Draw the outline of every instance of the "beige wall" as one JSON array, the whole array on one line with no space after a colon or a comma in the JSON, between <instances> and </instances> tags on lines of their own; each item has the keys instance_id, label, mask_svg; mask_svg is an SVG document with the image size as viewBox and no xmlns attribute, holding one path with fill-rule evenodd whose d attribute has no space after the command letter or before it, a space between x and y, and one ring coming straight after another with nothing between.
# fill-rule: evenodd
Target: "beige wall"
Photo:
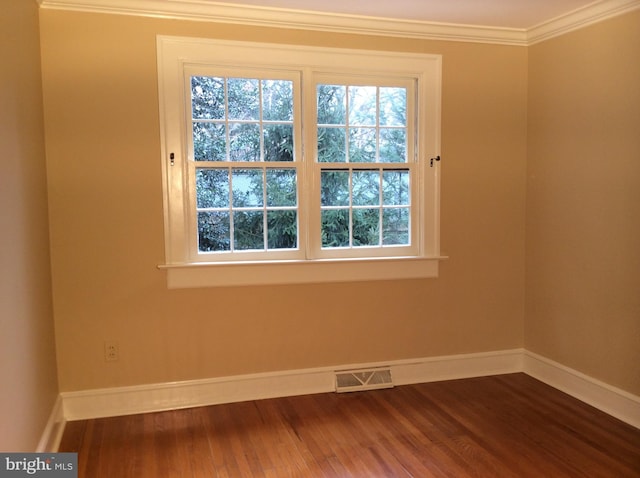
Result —
<instances>
[{"instance_id":1,"label":"beige wall","mask_svg":"<svg viewBox=\"0 0 640 478\"><path fill-rule=\"evenodd\" d=\"M526 309L525 348L640 396L640 10L533 46L529 50L529 98L528 123Z\"/></svg>"},{"instance_id":2,"label":"beige wall","mask_svg":"<svg viewBox=\"0 0 640 478\"><path fill-rule=\"evenodd\" d=\"M21 0L3 0L0 18L0 56L2 63L0 74L0 227L2 234L0 253L0 451L35 451L58 393L51 296L44 142L37 3Z\"/></svg>"},{"instance_id":3,"label":"beige wall","mask_svg":"<svg viewBox=\"0 0 640 478\"><path fill-rule=\"evenodd\" d=\"M63 391L234 375L259 372L517 348L523 346L526 149L526 103L527 49L492 45L435 42L315 33L45 10L41 12L42 52L54 298L60 384ZM262 287L167 290L164 272L155 267L163 261L163 221L155 42L156 34L179 35L436 53L444 54L443 129L442 251L452 257L441 265L441 278L431 280ZM105 339L119 341L121 360L105 364L102 345Z\"/></svg>"}]
</instances>

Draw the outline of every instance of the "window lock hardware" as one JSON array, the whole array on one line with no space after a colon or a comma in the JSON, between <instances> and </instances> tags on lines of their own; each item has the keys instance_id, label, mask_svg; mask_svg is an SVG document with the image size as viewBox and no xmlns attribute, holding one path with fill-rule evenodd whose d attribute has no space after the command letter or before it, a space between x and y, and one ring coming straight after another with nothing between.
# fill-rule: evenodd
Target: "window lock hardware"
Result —
<instances>
[{"instance_id":1,"label":"window lock hardware","mask_svg":"<svg viewBox=\"0 0 640 478\"><path fill-rule=\"evenodd\" d=\"M169 156L170 160L171 167L172 166L174 166L175 162L175 155L172 151Z\"/></svg>"},{"instance_id":2,"label":"window lock hardware","mask_svg":"<svg viewBox=\"0 0 640 478\"><path fill-rule=\"evenodd\" d=\"M430 167L433 167L434 161L438 161L438 163L441 159L441 157L439 155L435 157L430 159Z\"/></svg>"}]
</instances>

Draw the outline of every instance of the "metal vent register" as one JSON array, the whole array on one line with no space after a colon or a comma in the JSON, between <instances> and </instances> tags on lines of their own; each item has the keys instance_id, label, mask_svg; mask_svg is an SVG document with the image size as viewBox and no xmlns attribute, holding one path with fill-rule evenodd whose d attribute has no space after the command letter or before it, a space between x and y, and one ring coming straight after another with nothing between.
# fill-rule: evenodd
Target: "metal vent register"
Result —
<instances>
[{"instance_id":1,"label":"metal vent register","mask_svg":"<svg viewBox=\"0 0 640 478\"><path fill-rule=\"evenodd\" d=\"M378 368L376 369L365 369L342 371L336 373L336 392L342 392L359 391L388 388L393 388L393 383L390 368Z\"/></svg>"}]
</instances>

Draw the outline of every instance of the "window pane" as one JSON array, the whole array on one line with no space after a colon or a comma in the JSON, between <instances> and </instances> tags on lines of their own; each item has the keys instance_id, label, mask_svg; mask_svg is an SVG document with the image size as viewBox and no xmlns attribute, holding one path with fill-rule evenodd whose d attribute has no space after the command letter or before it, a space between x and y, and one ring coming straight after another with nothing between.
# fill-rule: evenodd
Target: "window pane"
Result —
<instances>
[{"instance_id":1,"label":"window pane","mask_svg":"<svg viewBox=\"0 0 640 478\"><path fill-rule=\"evenodd\" d=\"M409 205L409 171L385 171L383 174L383 205Z\"/></svg>"},{"instance_id":2,"label":"window pane","mask_svg":"<svg viewBox=\"0 0 640 478\"><path fill-rule=\"evenodd\" d=\"M351 128L349 132L349 162L376 162L376 128Z\"/></svg>"},{"instance_id":3,"label":"window pane","mask_svg":"<svg viewBox=\"0 0 640 478\"><path fill-rule=\"evenodd\" d=\"M198 212L198 250L201 252L222 251L226 251L230 250L230 224L228 212Z\"/></svg>"},{"instance_id":4,"label":"window pane","mask_svg":"<svg viewBox=\"0 0 640 478\"><path fill-rule=\"evenodd\" d=\"M407 161L406 156L406 132L404 128L380 128L380 162L395 163Z\"/></svg>"},{"instance_id":5,"label":"window pane","mask_svg":"<svg viewBox=\"0 0 640 478\"><path fill-rule=\"evenodd\" d=\"M294 157L293 146L293 125L289 124L266 124L263 131L264 153L264 161L293 161Z\"/></svg>"},{"instance_id":6,"label":"window pane","mask_svg":"<svg viewBox=\"0 0 640 478\"><path fill-rule=\"evenodd\" d=\"M379 231L380 210L377 208L368 208L364 209L353 209L353 246L376 246L380 244Z\"/></svg>"},{"instance_id":7,"label":"window pane","mask_svg":"<svg viewBox=\"0 0 640 478\"><path fill-rule=\"evenodd\" d=\"M352 176L353 204L354 206L363 205L379 205L380 203L379 193L380 187L380 172L376 170L377 171L353 171Z\"/></svg>"},{"instance_id":8,"label":"window pane","mask_svg":"<svg viewBox=\"0 0 640 478\"><path fill-rule=\"evenodd\" d=\"M288 210L269 210L267 213L268 235L268 249L289 249L297 247L297 215L296 211Z\"/></svg>"},{"instance_id":9,"label":"window pane","mask_svg":"<svg viewBox=\"0 0 640 478\"><path fill-rule=\"evenodd\" d=\"M284 80L262 80L262 108L263 120L268 121L293 121L293 82Z\"/></svg>"},{"instance_id":10,"label":"window pane","mask_svg":"<svg viewBox=\"0 0 640 478\"><path fill-rule=\"evenodd\" d=\"M346 162L346 134L344 128L336 128L318 127L318 162Z\"/></svg>"},{"instance_id":11,"label":"window pane","mask_svg":"<svg viewBox=\"0 0 640 478\"><path fill-rule=\"evenodd\" d=\"M317 85L317 123L321 124L346 125L346 87L341 85L321 85Z\"/></svg>"},{"instance_id":12,"label":"window pane","mask_svg":"<svg viewBox=\"0 0 640 478\"><path fill-rule=\"evenodd\" d=\"M270 169L266 171L267 189L267 206L274 207L279 207L296 206L297 202L297 198L296 171L292 169Z\"/></svg>"},{"instance_id":13,"label":"window pane","mask_svg":"<svg viewBox=\"0 0 640 478\"><path fill-rule=\"evenodd\" d=\"M193 130L194 161L222 161L226 160L226 146L225 125L214 123L193 123Z\"/></svg>"},{"instance_id":14,"label":"window pane","mask_svg":"<svg viewBox=\"0 0 640 478\"><path fill-rule=\"evenodd\" d=\"M230 120L259 120L259 81L256 79L234 78L227 79L228 97L228 116Z\"/></svg>"},{"instance_id":15,"label":"window pane","mask_svg":"<svg viewBox=\"0 0 640 478\"><path fill-rule=\"evenodd\" d=\"M345 206L349 205L349 171L325 171L327 170L321 172L321 206Z\"/></svg>"},{"instance_id":16,"label":"window pane","mask_svg":"<svg viewBox=\"0 0 640 478\"><path fill-rule=\"evenodd\" d=\"M228 207L229 203L229 174L227 170L213 169L200 169L196 171L196 190L197 208L217 208Z\"/></svg>"},{"instance_id":17,"label":"window pane","mask_svg":"<svg viewBox=\"0 0 640 478\"><path fill-rule=\"evenodd\" d=\"M383 245L405 245L409 244L409 208L383 208Z\"/></svg>"},{"instance_id":18,"label":"window pane","mask_svg":"<svg viewBox=\"0 0 640 478\"><path fill-rule=\"evenodd\" d=\"M345 247L349 246L349 213L348 209L331 209L322 211L321 224L322 247Z\"/></svg>"},{"instance_id":19,"label":"window pane","mask_svg":"<svg viewBox=\"0 0 640 478\"><path fill-rule=\"evenodd\" d=\"M380 90L380 126L406 126L406 108L407 104L406 89L402 88L382 87Z\"/></svg>"},{"instance_id":20,"label":"window pane","mask_svg":"<svg viewBox=\"0 0 640 478\"><path fill-rule=\"evenodd\" d=\"M373 86L349 86L349 125L365 125L376 126L377 107L376 105L377 99L377 88Z\"/></svg>"},{"instance_id":21,"label":"window pane","mask_svg":"<svg viewBox=\"0 0 640 478\"><path fill-rule=\"evenodd\" d=\"M192 105L192 117L195 119L223 119L225 114L224 91L224 78L214 77L191 77L191 83Z\"/></svg>"},{"instance_id":22,"label":"window pane","mask_svg":"<svg viewBox=\"0 0 640 478\"><path fill-rule=\"evenodd\" d=\"M229 123L230 147L230 161L260 161L260 132L258 124L234 123Z\"/></svg>"},{"instance_id":23,"label":"window pane","mask_svg":"<svg viewBox=\"0 0 640 478\"><path fill-rule=\"evenodd\" d=\"M262 211L234 211L233 216L234 226L233 224L234 236L234 249L239 250L264 250L264 216Z\"/></svg>"},{"instance_id":24,"label":"window pane","mask_svg":"<svg viewBox=\"0 0 640 478\"><path fill-rule=\"evenodd\" d=\"M255 169L245 170L238 169L233 170L232 179L233 203L233 207L263 207L263 177L261 169Z\"/></svg>"}]
</instances>

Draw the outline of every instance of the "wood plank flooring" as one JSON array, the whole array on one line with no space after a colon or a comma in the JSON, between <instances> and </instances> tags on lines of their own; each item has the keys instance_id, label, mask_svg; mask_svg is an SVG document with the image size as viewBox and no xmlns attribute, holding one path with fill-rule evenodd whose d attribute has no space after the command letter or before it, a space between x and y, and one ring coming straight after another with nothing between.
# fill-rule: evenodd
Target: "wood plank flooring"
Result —
<instances>
[{"instance_id":1,"label":"wood plank flooring","mask_svg":"<svg viewBox=\"0 0 640 478\"><path fill-rule=\"evenodd\" d=\"M640 431L560 392L524 374L504 375L397 387L393 389L342 394L333 393L254 401L156 413L71 422L67 424L59 451L78 451L79 478L236 477L518 477L640 477Z\"/></svg>"}]
</instances>

